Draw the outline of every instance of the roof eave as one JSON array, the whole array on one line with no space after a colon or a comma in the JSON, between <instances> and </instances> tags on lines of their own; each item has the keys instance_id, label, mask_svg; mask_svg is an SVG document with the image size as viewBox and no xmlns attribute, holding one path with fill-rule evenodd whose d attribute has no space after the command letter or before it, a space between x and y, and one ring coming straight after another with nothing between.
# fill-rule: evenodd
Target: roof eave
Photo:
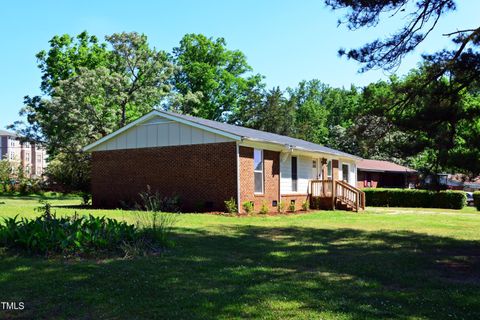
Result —
<instances>
[{"instance_id":1,"label":"roof eave","mask_svg":"<svg viewBox=\"0 0 480 320\"><path fill-rule=\"evenodd\" d=\"M357 156L344 153L340 154L341 153L336 153L325 151L312 150L312 149L298 147L293 145L289 145L282 143L274 141L269 140L259 139L247 137L243 137L242 141L250 141L260 143L269 144L273 144L277 146L281 146L282 147L282 151L288 150L288 149L301 151L319 154L326 154L334 156L339 157L347 158L357 160L362 160L362 158Z\"/></svg>"}]
</instances>

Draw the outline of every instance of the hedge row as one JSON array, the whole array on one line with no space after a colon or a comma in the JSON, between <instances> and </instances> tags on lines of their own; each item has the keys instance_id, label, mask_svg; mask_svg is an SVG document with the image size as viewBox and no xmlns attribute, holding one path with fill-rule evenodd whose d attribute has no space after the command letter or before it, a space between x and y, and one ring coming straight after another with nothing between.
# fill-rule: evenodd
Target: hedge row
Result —
<instances>
[{"instance_id":1,"label":"hedge row","mask_svg":"<svg viewBox=\"0 0 480 320\"><path fill-rule=\"evenodd\" d=\"M462 191L439 191L441 192L413 189L364 189L366 196L366 206L389 207L408 207L431 208L462 209L466 203L466 194Z\"/></svg>"},{"instance_id":2,"label":"hedge row","mask_svg":"<svg viewBox=\"0 0 480 320\"><path fill-rule=\"evenodd\" d=\"M478 211L479 210L480 212L480 191L475 191L473 194L474 204Z\"/></svg>"}]
</instances>

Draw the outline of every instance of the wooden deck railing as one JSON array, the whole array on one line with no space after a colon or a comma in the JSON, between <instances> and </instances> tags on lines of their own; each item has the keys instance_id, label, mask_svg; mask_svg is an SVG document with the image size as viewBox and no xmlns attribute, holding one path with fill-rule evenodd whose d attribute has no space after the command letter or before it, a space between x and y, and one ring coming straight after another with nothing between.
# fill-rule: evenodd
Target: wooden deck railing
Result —
<instances>
[{"instance_id":1,"label":"wooden deck railing","mask_svg":"<svg viewBox=\"0 0 480 320\"><path fill-rule=\"evenodd\" d=\"M311 180L310 183L310 193L312 197L332 197L334 189L333 186L333 180Z\"/></svg>"},{"instance_id":2,"label":"wooden deck railing","mask_svg":"<svg viewBox=\"0 0 480 320\"><path fill-rule=\"evenodd\" d=\"M336 198L346 204L351 206L357 213L359 209L365 209L365 193L359 189L358 189L343 181L336 181L335 186L335 190Z\"/></svg>"},{"instance_id":3,"label":"wooden deck railing","mask_svg":"<svg viewBox=\"0 0 480 320\"><path fill-rule=\"evenodd\" d=\"M310 195L314 198L318 197L323 198L332 198L332 208L336 207L334 202L339 201L351 207L357 212L361 209L365 209L365 193L359 189L358 189L343 181L323 180L310 180Z\"/></svg>"}]
</instances>

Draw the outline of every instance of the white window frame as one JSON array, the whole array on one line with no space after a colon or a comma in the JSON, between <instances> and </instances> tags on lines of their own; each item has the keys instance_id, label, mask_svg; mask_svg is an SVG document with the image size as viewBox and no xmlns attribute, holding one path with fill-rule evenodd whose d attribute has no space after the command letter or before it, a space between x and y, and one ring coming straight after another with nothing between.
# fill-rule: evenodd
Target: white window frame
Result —
<instances>
[{"instance_id":1,"label":"white window frame","mask_svg":"<svg viewBox=\"0 0 480 320\"><path fill-rule=\"evenodd\" d=\"M264 194L265 187L264 184L265 181L264 176L264 151L261 149L254 149L253 155L254 173L254 194L256 194L260 195ZM259 151L260 152L262 168L261 170L256 170L255 165L255 151ZM255 173L261 173L261 192L256 191L255 188L256 187L255 180Z\"/></svg>"}]
</instances>

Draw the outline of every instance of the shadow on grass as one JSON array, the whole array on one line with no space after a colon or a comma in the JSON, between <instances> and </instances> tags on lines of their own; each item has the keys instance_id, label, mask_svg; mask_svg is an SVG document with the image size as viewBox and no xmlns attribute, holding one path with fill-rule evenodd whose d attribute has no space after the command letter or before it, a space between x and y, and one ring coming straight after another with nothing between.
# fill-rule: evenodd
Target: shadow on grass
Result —
<instances>
[{"instance_id":1,"label":"shadow on grass","mask_svg":"<svg viewBox=\"0 0 480 320\"><path fill-rule=\"evenodd\" d=\"M176 229L177 248L161 257L147 257L134 260L85 261L39 260L17 257L4 257L0 265L0 292L9 294L3 300L25 301L25 312L9 312L10 317L79 318L266 318L324 318L368 319L377 318L480 319L480 247L478 242L458 240L409 232L370 232L348 229L283 228L248 226L222 226L214 231L203 231L196 229Z\"/></svg>"}]
</instances>

